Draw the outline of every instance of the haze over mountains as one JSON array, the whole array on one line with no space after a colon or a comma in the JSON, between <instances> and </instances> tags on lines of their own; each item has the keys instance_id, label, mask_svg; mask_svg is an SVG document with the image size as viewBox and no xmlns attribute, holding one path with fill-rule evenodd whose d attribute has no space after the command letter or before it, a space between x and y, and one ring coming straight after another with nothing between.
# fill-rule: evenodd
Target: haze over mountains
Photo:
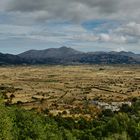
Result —
<instances>
[{"instance_id":1,"label":"haze over mountains","mask_svg":"<svg viewBox=\"0 0 140 140\"><path fill-rule=\"evenodd\" d=\"M0 53L0 64L2 65L6 65L10 64L15 65L19 65L28 64L26 65L43 64L66 64L140 64L140 54L135 54L131 52L124 52L126 51L117 52L111 51L113 52L89 52L87 53L78 51L71 48L66 47L62 47L60 48L53 48L42 50L30 50L20 54L16 55L8 54L4 54Z\"/></svg>"}]
</instances>

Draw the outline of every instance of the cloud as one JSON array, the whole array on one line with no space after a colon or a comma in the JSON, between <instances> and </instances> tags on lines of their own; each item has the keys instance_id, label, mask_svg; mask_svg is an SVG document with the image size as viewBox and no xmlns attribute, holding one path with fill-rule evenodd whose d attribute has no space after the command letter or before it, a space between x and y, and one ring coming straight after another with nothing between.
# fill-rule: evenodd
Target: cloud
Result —
<instances>
[{"instance_id":1,"label":"cloud","mask_svg":"<svg viewBox=\"0 0 140 140\"><path fill-rule=\"evenodd\" d=\"M111 42L120 44L127 43L127 38L126 37L121 35L120 37L120 35L112 34L101 34L100 36L100 40L106 42Z\"/></svg>"},{"instance_id":2,"label":"cloud","mask_svg":"<svg viewBox=\"0 0 140 140\"><path fill-rule=\"evenodd\" d=\"M60 44L65 45L69 44L71 46L76 44L77 45L82 46L87 44L87 46L93 46L101 44L105 50L108 46L123 45L127 45L129 49L131 48L130 45L136 47L133 49L139 49L140 41L140 19L137 17L140 17L140 0L0 0L0 40L18 38L22 39L35 40L40 42ZM123 48L119 46L120 50Z\"/></svg>"},{"instance_id":3,"label":"cloud","mask_svg":"<svg viewBox=\"0 0 140 140\"><path fill-rule=\"evenodd\" d=\"M140 36L140 24L139 24L135 22L130 22L125 25L117 29L116 28L116 32L120 32L120 33L129 35L130 36Z\"/></svg>"},{"instance_id":4,"label":"cloud","mask_svg":"<svg viewBox=\"0 0 140 140\"><path fill-rule=\"evenodd\" d=\"M119 47L113 50L118 52L122 51L128 51L123 47Z\"/></svg>"},{"instance_id":5,"label":"cloud","mask_svg":"<svg viewBox=\"0 0 140 140\"><path fill-rule=\"evenodd\" d=\"M140 5L140 1L138 0L89 0L6 0L6 2L3 1L5 0L2 0L3 9L6 11L14 12L27 13L34 13L38 19L38 20L42 19L46 20L51 19L57 19L75 21L75 22L80 21L95 19L107 18L112 19L110 18L118 19L122 19L126 18L135 19L140 15L140 11L139 7Z\"/></svg>"}]
</instances>

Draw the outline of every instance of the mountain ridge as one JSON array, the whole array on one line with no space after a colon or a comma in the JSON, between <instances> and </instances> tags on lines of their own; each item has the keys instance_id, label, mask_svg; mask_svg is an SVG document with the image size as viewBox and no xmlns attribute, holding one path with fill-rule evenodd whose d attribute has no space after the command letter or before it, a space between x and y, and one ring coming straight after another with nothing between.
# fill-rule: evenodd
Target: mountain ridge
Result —
<instances>
[{"instance_id":1,"label":"mountain ridge","mask_svg":"<svg viewBox=\"0 0 140 140\"><path fill-rule=\"evenodd\" d=\"M24 52L17 55L7 54L0 53L0 64L3 65L9 65L7 64L14 65L21 65L25 64L29 65L40 64L81 64L140 64L140 54L136 54L132 52L124 52L126 51L117 52L113 51L109 52L84 52L78 51L74 49L69 47L63 46L64 47L56 48L52 48L41 50L29 50Z\"/></svg>"},{"instance_id":2,"label":"mountain ridge","mask_svg":"<svg viewBox=\"0 0 140 140\"><path fill-rule=\"evenodd\" d=\"M74 49L63 46L64 47L56 48L52 48L41 50L31 50L24 52L20 54L17 55L23 58L34 58L34 59L38 58L42 58L42 59L47 57L52 58L56 57L58 58L62 57L63 54L63 57L69 56L81 53L80 51L74 50Z\"/></svg>"}]
</instances>

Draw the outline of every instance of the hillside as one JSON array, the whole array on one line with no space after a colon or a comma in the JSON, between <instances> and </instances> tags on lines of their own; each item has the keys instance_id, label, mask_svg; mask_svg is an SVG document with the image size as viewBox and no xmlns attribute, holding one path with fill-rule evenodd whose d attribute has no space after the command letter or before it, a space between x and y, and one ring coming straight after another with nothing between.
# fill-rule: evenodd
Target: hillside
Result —
<instances>
[{"instance_id":1,"label":"hillside","mask_svg":"<svg viewBox=\"0 0 140 140\"><path fill-rule=\"evenodd\" d=\"M24 59L19 57L20 56L15 55L7 54L0 53L0 65L9 65L10 63L10 65L14 64L15 65L19 65L24 63L29 63L27 61L25 62L25 60Z\"/></svg>"},{"instance_id":2,"label":"hillside","mask_svg":"<svg viewBox=\"0 0 140 140\"><path fill-rule=\"evenodd\" d=\"M53 48L42 50L30 50L17 55L5 54L0 53L0 64L2 65L6 65L11 64L16 65L31 64L29 65L38 64L65 64L63 65L68 64L140 64L140 54L135 54L131 52L89 52L87 53L78 51L71 48L66 47L62 47L60 48Z\"/></svg>"},{"instance_id":3,"label":"hillside","mask_svg":"<svg viewBox=\"0 0 140 140\"><path fill-rule=\"evenodd\" d=\"M136 64L140 63L140 56L139 54L135 54L131 52L90 52L88 53L80 52L71 48L63 47L59 48L54 48L43 50L32 50L22 53L18 55L19 57L23 58L33 64Z\"/></svg>"},{"instance_id":4,"label":"hillside","mask_svg":"<svg viewBox=\"0 0 140 140\"><path fill-rule=\"evenodd\" d=\"M18 56L22 58L31 59L39 59L54 58L65 58L75 55L80 54L82 53L78 51L71 48L63 47L59 48L53 48L42 50L30 50L26 52L19 54Z\"/></svg>"}]
</instances>

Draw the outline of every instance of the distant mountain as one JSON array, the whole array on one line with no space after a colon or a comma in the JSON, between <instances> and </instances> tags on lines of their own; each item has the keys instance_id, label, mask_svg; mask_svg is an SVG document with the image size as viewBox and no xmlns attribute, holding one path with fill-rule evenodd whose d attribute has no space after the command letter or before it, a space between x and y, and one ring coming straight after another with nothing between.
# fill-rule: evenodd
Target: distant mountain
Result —
<instances>
[{"instance_id":1,"label":"distant mountain","mask_svg":"<svg viewBox=\"0 0 140 140\"><path fill-rule=\"evenodd\" d=\"M80 54L82 53L78 51L71 48L65 47L66 46L59 48L52 48L44 50L30 50L26 52L19 54L18 56L22 58L31 59L39 59L54 58L64 58L79 54Z\"/></svg>"},{"instance_id":2,"label":"distant mountain","mask_svg":"<svg viewBox=\"0 0 140 140\"><path fill-rule=\"evenodd\" d=\"M116 54L120 55L127 56L134 58L140 61L140 54L136 54L132 52L129 52L122 51L118 52L109 52L112 54Z\"/></svg>"},{"instance_id":3,"label":"distant mountain","mask_svg":"<svg viewBox=\"0 0 140 140\"><path fill-rule=\"evenodd\" d=\"M63 47L59 48L53 48L42 50L30 50L25 52L18 55L4 54L0 53L0 64L2 65L6 65L10 64L19 65L27 64L31 65L38 64L79 64L140 64L140 56L139 54L135 54L131 52L123 52L125 51L119 52L90 52L86 53L75 50L71 48L66 47Z\"/></svg>"},{"instance_id":4,"label":"distant mountain","mask_svg":"<svg viewBox=\"0 0 140 140\"><path fill-rule=\"evenodd\" d=\"M80 63L96 64L140 64L140 61L137 60L131 57L119 54L104 53L102 51L101 53L97 53L89 54L91 53L85 54L80 58Z\"/></svg>"},{"instance_id":5,"label":"distant mountain","mask_svg":"<svg viewBox=\"0 0 140 140\"><path fill-rule=\"evenodd\" d=\"M138 58L139 55L137 55L131 52L91 52L85 53L75 50L71 48L66 47L62 47L60 48L52 48L44 50L32 50L19 54L18 56L25 59L26 60L30 62L28 63L35 64L135 64L140 63L139 59Z\"/></svg>"},{"instance_id":6,"label":"distant mountain","mask_svg":"<svg viewBox=\"0 0 140 140\"><path fill-rule=\"evenodd\" d=\"M0 53L0 65L10 65L8 64L13 65L11 64L17 65L22 64L27 62L23 60L25 59L19 57L19 56L8 54L4 54Z\"/></svg>"}]
</instances>

